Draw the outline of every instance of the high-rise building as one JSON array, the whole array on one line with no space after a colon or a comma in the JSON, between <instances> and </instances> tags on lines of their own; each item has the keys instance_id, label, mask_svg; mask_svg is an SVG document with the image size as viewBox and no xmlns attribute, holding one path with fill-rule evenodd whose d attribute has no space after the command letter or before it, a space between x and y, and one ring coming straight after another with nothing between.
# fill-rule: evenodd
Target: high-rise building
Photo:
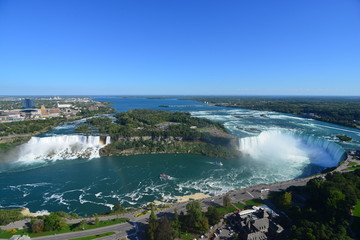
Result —
<instances>
[{"instance_id":1,"label":"high-rise building","mask_svg":"<svg viewBox=\"0 0 360 240\"><path fill-rule=\"evenodd\" d=\"M26 109L30 109L35 107L34 102L32 99L24 99L22 102L23 108Z\"/></svg>"}]
</instances>

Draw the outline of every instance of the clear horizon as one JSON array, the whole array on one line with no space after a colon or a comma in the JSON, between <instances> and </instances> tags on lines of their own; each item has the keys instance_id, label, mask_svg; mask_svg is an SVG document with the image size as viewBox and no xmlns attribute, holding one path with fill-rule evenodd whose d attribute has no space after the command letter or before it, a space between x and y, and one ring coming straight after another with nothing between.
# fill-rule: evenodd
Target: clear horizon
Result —
<instances>
[{"instance_id":1,"label":"clear horizon","mask_svg":"<svg viewBox=\"0 0 360 240\"><path fill-rule=\"evenodd\" d=\"M196 95L221 96L360 96L360 1L311 0L297 1L280 0L238 1L233 0L222 2L213 0L185 1L116 1L84 0L74 1L66 0L57 2L41 0L1 0L0 8L0 96L92 96L97 95L126 96L192 96Z\"/></svg>"},{"instance_id":2,"label":"clear horizon","mask_svg":"<svg viewBox=\"0 0 360 240\"><path fill-rule=\"evenodd\" d=\"M258 98L265 97L263 98L269 97L292 98L360 98L360 95L244 95L233 95L227 94L220 95L210 94L206 95L196 94L188 94L190 95L178 94L169 95L161 94L143 94L123 95L117 94L119 95L113 94L71 94L67 95L63 94L46 95L42 94L35 94L21 95L0 95L0 98L9 97L66 97L121 97L131 97L138 98L145 97L160 97L164 98L181 97L260 97Z\"/></svg>"}]
</instances>

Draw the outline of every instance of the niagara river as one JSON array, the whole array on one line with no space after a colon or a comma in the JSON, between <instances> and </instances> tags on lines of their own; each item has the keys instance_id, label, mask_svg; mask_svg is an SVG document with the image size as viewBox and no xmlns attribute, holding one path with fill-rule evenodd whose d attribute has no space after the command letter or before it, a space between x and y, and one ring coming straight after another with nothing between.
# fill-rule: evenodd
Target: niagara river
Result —
<instances>
[{"instance_id":1,"label":"niagara river","mask_svg":"<svg viewBox=\"0 0 360 240\"><path fill-rule=\"evenodd\" d=\"M0 208L28 207L32 212L43 210L73 212L83 215L109 211L117 202L126 207L139 207L152 201L172 202L179 196L201 193L212 195L222 194L235 189L262 183L271 183L304 177L321 172L326 168L335 166L344 159L346 150L360 150L360 130L279 113L219 107L187 100L108 97L97 97L96 100L113 102L112 107L119 112L140 108L169 111L179 111L190 112L191 116L209 119L222 123L230 133L238 138L238 147L244 156L237 159L216 159L199 155L179 154L158 154L115 157L102 157L98 154L102 147L110 143L110 138L97 136L85 136L77 134L74 129L85 120L80 120L55 127L50 131L31 138L28 142L14 149L0 160ZM336 137L339 133L353 138L352 142L342 142ZM165 180L158 178L160 174L167 174L173 178ZM213 164L219 161L223 162L223 166Z\"/></svg>"}]
</instances>

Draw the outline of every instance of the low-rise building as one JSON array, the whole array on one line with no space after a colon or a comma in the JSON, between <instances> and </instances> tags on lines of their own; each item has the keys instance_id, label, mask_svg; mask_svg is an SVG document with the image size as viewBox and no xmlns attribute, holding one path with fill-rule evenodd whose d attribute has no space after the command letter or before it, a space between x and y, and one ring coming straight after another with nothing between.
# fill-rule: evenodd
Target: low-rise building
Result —
<instances>
[{"instance_id":1,"label":"low-rise building","mask_svg":"<svg viewBox=\"0 0 360 240\"><path fill-rule=\"evenodd\" d=\"M58 104L58 108L68 108L72 107L72 104L59 104L58 102L57 106Z\"/></svg>"},{"instance_id":2,"label":"low-rise building","mask_svg":"<svg viewBox=\"0 0 360 240\"><path fill-rule=\"evenodd\" d=\"M240 221L240 238L243 240L259 240L276 239L279 234L283 232L283 228L278 224L274 220L274 216L279 216L266 206L262 208L256 208L250 211L244 212L244 211L239 213ZM271 214L269 214L269 209L270 211Z\"/></svg>"},{"instance_id":3,"label":"low-rise building","mask_svg":"<svg viewBox=\"0 0 360 240\"><path fill-rule=\"evenodd\" d=\"M87 110L92 111L97 111L99 108L96 106L91 106L87 108L89 109Z\"/></svg>"},{"instance_id":4,"label":"low-rise building","mask_svg":"<svg viewBox=\"0 0 360 240\"><path fill-rule=\"evenodd\" d=\"M42 105L39 111L38 111L40 116L45 117L55 117L60 116L60 112L61 113L59 108L47 108L43 105Z\"/></svg>"}]
</instances>

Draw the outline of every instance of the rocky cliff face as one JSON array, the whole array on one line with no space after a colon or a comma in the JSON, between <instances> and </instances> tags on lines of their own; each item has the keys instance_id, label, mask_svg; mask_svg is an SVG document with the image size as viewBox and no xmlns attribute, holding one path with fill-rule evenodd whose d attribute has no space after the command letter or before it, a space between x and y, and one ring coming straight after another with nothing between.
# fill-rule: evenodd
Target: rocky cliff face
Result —
<instances>
[{"instance_id":1,"label":"rocky cliff face","mask_svg":"<svg viewBox=\"0 0 360 240\"><path fill-rule=\"evenodd\" d=\"M235 158L243 156L239 150L238 139L230 134L222 131L212 131L207 135L194 139L190 140L183 137L165 136L144 136L122 137L112 137L111 141L112 143L101 149L99 154L102 156L124 156L140 154L168 154L172 153L177 154L200 154L212 157L229 158Z\"/></svg>"},{"instance_id":2,"label":"rocky cliff face","mask_svg":"<svg viewBox=\"0 0 360 240\"><path fill-rule=\"evenodd\" d=\"M182 141L183 139L183 137L163 136L136 136L132 137L119 137L115 140L118 141L143 141L147 140L158 141L166 141L164 142L173 141Z\"/></svg>"}]
</instances>

